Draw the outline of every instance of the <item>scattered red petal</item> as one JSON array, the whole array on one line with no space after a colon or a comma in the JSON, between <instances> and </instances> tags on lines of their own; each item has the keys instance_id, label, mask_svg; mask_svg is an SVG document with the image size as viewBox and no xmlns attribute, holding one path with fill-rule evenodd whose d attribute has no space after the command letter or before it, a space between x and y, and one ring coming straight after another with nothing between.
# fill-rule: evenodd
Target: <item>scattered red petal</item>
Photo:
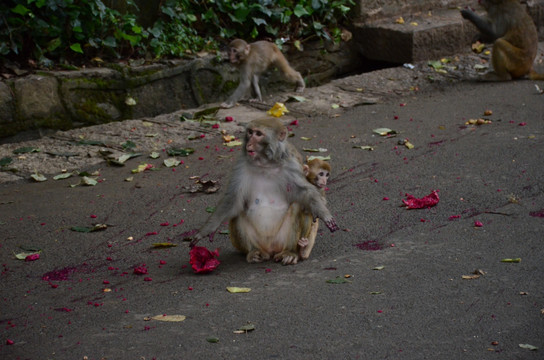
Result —
<instances>
[{"instance_id":1,"label":"scattered red petal","mask_svg":"<svg viewBox=\"0 0 544 360\"><path fill-rule=\"evenodd\" d=\"M215 258L219 256L219 248L212 252L205 247L195 246L190 250L190 263L195 273L207 273L211 272L216 269L221 262Z\"/></svg>"},{"instance_id":2,"label":"scattered red petal","mask_svg":"<svg viewBox=\"0 0 544 360\"><path fill-rule=\"evenodd\" d=\"M526 122L522 122L517 125L521 126L525 126L528 124Z\"/></svg>"},{"instance_id":3,"label":"scattered red petal","mask_svg":"<svg viewBox=\"0 0 544 360\"><path fill-rule=\"evenodd\" d=\"M200 138L204 138L205 136L205 134L201 134L200 137Z\"/></svg>"},{"instance_id":4,"label":"scattered red petal","mask_svg":"<svg viewBox=\"0 0 544 360\"><path fill-rule=\"evenodd\" d=\"M165 223L161 223L160 226L169 226L169 223L167 222L163 222Z\"/></svg>"},{"instance_id":5,"label":"scattered red petal","mask_svg":"<svg viewBox=\"0 0 544 360\"><path fill-rule=\"evenodd\" d=\"M289 125L291 125L295 126L299 124L298 120L296 120L292 121Z\"/></svg>"},{"instance_id":6,"label":"scattered red petal","mask_svg":"<svg viewBox=\"0 0 544 360\"><path fill-rule=\"evenodd\" d=\"M381 310L376 311L379 313L380 313L384 312Z\"/></svg>"},{"instance_id":7,"label":"scattered red petal","mask_svg":"<svg viewBox=\"0 0 544 360\"><path fill-rule=\"evenodd\" d=\"M474 223L474 226L477 227L483 227L483 223L479 221L476 220Z\"/></svg>"},{"instance_id":8,"label":"scattered red petal","mask_svg":"<svg viewBox=\"0 0 544 360\"><path fill-rule=\"evenodd\" d=\"M40 258L40 254L30 254L25 257L25 261L29 262L30 261L34 261L39 259Z\"/></svg>"},{"instance_id":9,"label":"scattered red petal","mask_svg":"<svg viewBox=\"0 0 544 360\"><path fill-rule=\"evenodd\" d=\"M399 119L399 117L395 115L394 118L395 120Z\"/></svg>"},{"instance_id":10,"label":"scattered red petal","mask_svg":"<svg viewBox=\"0 0 544 360\"><path fill-rule=\"evenodd\" d=\"M103 284L109 284L111 283L107 280L105 280L104 279Z\"/></svg>"},{"instance_id":11,"label":"scattered red petal","mask_svg":"<svg viewBox=\"0 0 544 360\"><path fill-rule=\"evenodd\" d=\"M97 215L92 214L91 213L90 218L97 218Z\"/></svg>"},{"instance_id":12,"label":"scattered red petal","mask_svg":"<svg viewBox=\"0 0 544 360\"><path fill-rule=\"evenodd\" d=\"M232 122L233 121L233 117L229 116L226 116L225 119L226 122Z\"/></svg>"},{"instance_id":13,"label":"scattered red petal","mask_svg":"<svg viewBox=\"0 0 544 360\"><path fill-rule=\"evenodd\" d=\"M6 345L13 345L14 343L14 341L10 339L7 339L6 341Z\"/></svg>"},{"instance_id":14,"label":"scattered red petal","mask_svg":"<svg viewBox=\"0 0 544 360\"><path fill-rule=\"evenodd\" d=\"M148 281L152 281L152 278L150 277L145 277L144 280L145 281L150 282Z\"/></svg>"},{"instance_id":15,"label":"scattered red petal","mask_svg":"<svg viewBox=\"0 0 544 360\"><path fill-rule=\"evenodd\" d=\"M160 263L162 265L166 264L167 262L163 260L160 260L159 264Z\"/></svg>"},{"instance_id":16,"label":"scattered red petal","mask_svg":"<svg viewBox=\"0 0 544 360\"><path fill-rule=\"evenodd\" d=\"M146 236L157 235L158 234L155 230L154 232L150 232L146 233L145 237Z\"/></svg>"},{"instance_id":17,"label":"scattered red petal","mask_svg":"<svg viewBox=\"0 0 544 360\"><path fill-rule=\"evenodd\" d=\"M219 124L215 124L211 126L213 127L211 128L216 129L220 127Z\"/></svg>"},{"instance_id":18,"label":"scattered red petal","mask_svg":"<svg viewBox=\"0 0 544 360\"><path fill-rule=\"evenodd\" d=\"M383 197L382 201L383 200L385 201L389 200L389 197Z\"/></svg>"},{"instance_id":19,"label":"scattered red petal","mask_svg":"<svg viewBox=\"0 0 544 360\"><path fill-rule=\"evenodd\" d=\"M265 269L266 274L267 273L270 273L272 270L269 268Z\"/></svg>"},{"instance_id":20,"label":"scattered red petal","mask_svg":"<svg viewBox=\"0 0 544 360\"><path fill-rule=\"evenodd\" d=\"M449 217L450 222L452 220L453 220L457 219L461 217L461 215L453 215Z\"/></svg>"},{"instance_id":21,"label":"scattered red petal","mask_svg":"<svg viewBox=\"0 0 544 360\"><path fill-rule=\"evenodd\" d=\"M141 275L146 274L148 273L148 269L146 268L145 264L142 265L138 267L135 267L133 272L135 273L133 274Z\"/></svg>"},{"instance_id":22,"label":"scattered red petal","mask_svg":"<svg viewBox=\"0 0 544 360\"><path fill-rule=\"evenodd\" d=\"M405 201L403 198L402 202L406 205L408 209L413 209L428 208L436 205L439 201L438 190L433 190L431 194L419 199L409 194L406 194L407 198Z\"/></svg>"},{"instance_id":23,"label":"scattered red petal","mask_svg":"<svg viewBox=\"0 0 544 360\"><path fill-rule=\"evenodd\" d=\"M194 288L189 286L188 289L190 291L194 290L192 289Z\"/></svg>"},{"instance_id":24,"label":"scattered red petal","mask_svg":"<svg viewBox=\"0 0 544 360\"><path fill-rule=\"evenodd\" d=\"M204 160L204 158L202 157L197 158L200 160Z\"/></svg>"}]
</instances>

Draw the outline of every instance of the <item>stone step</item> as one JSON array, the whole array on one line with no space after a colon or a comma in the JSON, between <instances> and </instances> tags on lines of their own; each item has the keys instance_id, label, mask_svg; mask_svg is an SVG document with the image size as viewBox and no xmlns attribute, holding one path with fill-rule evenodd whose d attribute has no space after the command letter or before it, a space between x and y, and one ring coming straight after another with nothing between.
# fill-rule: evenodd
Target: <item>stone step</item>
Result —
<instances>
[{"instance_id":1,"label":"stone step","mask_svg":"<svg viewBox=\"0 0 544 360\"><path fill-rule=\"evenodd\" d=\"M359 53L369 59L394 63L407 63L438 58L468 51L472 41L477 34L475 27L467 21L463 20L458 9L448 9L414 15L402 16L404 23L399 23L399 17L383 19L365 23L355 23L353 30L353 40Z\"/></svg>"},{"instance_id":2,"label":"stone step","mask_svg":"<svg viewBox=\"0 0 544 360\"><path fill-rule=\"evenodd\" d=\"M470 46L478 33L475 27L468 21L463 19L458 8L449 8L403 15L404 23L398 23L399 16L360 23L355 23L352 30L354 43L358 52L368 59L400 64L440 58L458 53L464 53L470 50ZM528 11L538 28L540 40L544 39L544 0L534 0L527 3ZM482 7L477 9L483 13Z\"/></svg>"}]
</instances>

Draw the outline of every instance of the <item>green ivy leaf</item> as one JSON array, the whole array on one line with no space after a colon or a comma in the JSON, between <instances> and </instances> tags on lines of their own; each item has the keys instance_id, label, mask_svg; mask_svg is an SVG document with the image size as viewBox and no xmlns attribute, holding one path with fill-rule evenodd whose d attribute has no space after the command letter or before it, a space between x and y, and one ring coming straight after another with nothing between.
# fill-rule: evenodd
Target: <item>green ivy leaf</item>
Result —
<instances>
[{"instance_id":1,"label":"green ivy leaf","mask_svg":"<svg viewBox=\"0 0 544 360\"><path fill-rule=\"evenodd\" d=\"M70 49L75 52L83 54L83 51L80 44L78 43L73 43L75 44L70 45Z\"/></svg>"},{"instance_id":2,"label":"green ivy leaf","mask_svg":"<svg viewBox=\"0 0 544 360\"><path fill-rule=\"evenodd\" d=\"M299 4L297 4L294 10L294 15L298 17L299 18L306 15L310 15L310 13L305 9L303 5Z\"/></svg>"},{"instance_id":3,"label":"green ivy leaf","mask_svg":"<svg viewBox=\"0 0 544 360\"><path fill-rule=\"evenodd\" d=\"M18 4L15 6L16 7L11 9L12 12L23 16L30 12L30 10L24 6L20 4Z\"/></svg>"}]
</instances>

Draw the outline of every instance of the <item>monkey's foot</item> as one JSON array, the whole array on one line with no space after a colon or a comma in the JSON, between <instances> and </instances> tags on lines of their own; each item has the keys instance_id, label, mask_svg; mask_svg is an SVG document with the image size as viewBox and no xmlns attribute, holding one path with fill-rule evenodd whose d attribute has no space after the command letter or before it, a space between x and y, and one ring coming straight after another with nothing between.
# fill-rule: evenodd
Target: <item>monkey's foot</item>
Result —
<instances>
[{"instance_id":1,"label":"monkey's foot","mask_svg":"<svg viewBox=\"0 0 544 360\"><path fill-rule=\"evenodd\" d=\"M339 230L339 228L336 223L334 219L332 219L330 220L325 222L326 225L330 231L331 232L333 232Z\"/></svg>"},{"instance_id":2,"label":"monkey's foot","mask_svg":"<svg viewBox=\"0 0 544 360\"><path fill-rule=\"evenodd\" d=\"M308 238L301 238L298 242L299 247L304 248L307 246L308 246L309 242Z\"/></svg>"},{"instance_id":3,"label":"monkey's foot","mask_svg":"<svg viewBox=\"0 0 544 360\"><path fill-rule=\"evenodd\" d=\"M275 255L274 257L274 261L279 262L281 261L283 265L292 265L297 264L299 258L298 254L288 251L283 251L280 253Z\"/></svg>"},{"instance_id":4,"label":"monkey's foot","mask_svg":"<svg viewBox=\"0 0 544 360\"><path fill-rule=\"evenodd\" d=\"M259 250L254 250L250 251L247 255L246 259L248 263L258 263L269 260L271 256L267 253L263 253Z\"/></svg>"},{"instance_id":5,"label":"monkey's foot","mask_svg":"<svg viewBox=\"0 0 544 360\"><path fill-rule=\"evenodd\" d=\"M298 93L300 93L304 92L305 88L305 86L297 86L296 90L294 90Z\"/></svg>"}]
</instances>

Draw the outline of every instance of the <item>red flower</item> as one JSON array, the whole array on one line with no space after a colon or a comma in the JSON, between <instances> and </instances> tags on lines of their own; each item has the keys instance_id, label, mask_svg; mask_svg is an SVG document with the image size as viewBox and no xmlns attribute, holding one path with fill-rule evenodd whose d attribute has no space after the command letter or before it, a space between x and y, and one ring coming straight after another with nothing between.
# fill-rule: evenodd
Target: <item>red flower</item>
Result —
<instances>
[{"instance_id":1,"label":"red flower","mask_svg":"<svg viewBox=\"0 0 544 360\"><path fill-rule=\"evenodd\" d=\"M232 122L233 121L233 117L229 116L226 116L225 119L226 122Z\"/></svg>"},{"instance_id":2,"label":"red flower","mask_svg":"<svg viewBox=\"0 0 544 360\"><path fill-rule=\"evenodd\" d=\"M410 194L406 194L407 198L405 201L403 198L402 202L406 205L408 209L413 209L428 208L436 205L439 201L438 191L434 190L431 194L419 199Z\"/></svg>"},{"instance_id":3,"label":"red flower","mask_svg":"<svg viewBox=\"0 0 544 360\"><path fill-rule=\"evenodd\" d=\"M214 270L221 262L215 258L219 256L219 248L212 252L205 247L195 246L190 250L190 263L195 273L208 273Z\"/></svg>"}]
</instances>

